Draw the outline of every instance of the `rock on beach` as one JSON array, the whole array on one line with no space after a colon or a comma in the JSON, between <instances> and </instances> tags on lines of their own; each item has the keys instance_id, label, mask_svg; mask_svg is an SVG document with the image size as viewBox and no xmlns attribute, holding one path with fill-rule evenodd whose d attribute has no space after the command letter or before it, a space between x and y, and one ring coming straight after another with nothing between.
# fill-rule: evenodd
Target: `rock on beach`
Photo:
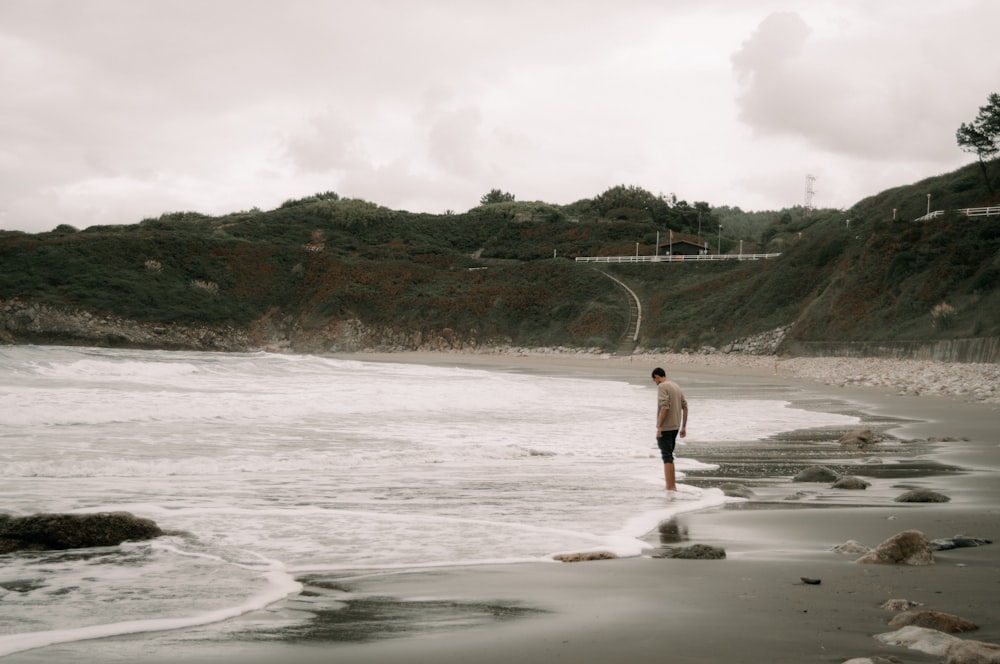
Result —
<instances>
[{"instance_id":1,"label":"rock on beach","mask_svg":"<svg viewBox=\"0 0 1000 664\"><path fill-rule=\"evenodd\" d=\"M678 547L666 549L662 552L652 557L659 558L701 560L721 560L726 558L726 553L724 549L702 544L696 544L686 547Z\"/></svg>"},{"instance_id":2,"label":"rock on beach","mask_svg":"<svg viewBox=\"0 0 1000 664\"><path fill-rule=\"evenodd\" d=\"M903 647L932 655L945 657L944 664L1000 664L1000 645L974 640L964 639L933 629L910 625L894 631L875 635L875 639L885 644Z\"/></svg>"},{"instance_id":3,"label":"rock on beach","mask_svg":"<svg viewBox=\"0 0 1000 664\"><path fill-rule=\"evenodd\" d=\"M857 429L846 432L838 441L841 446L848 449L853 449L860 450L869 448L876 443L881 441L882 438L869 429Z\"/></svg>"},{"instance_id":4,"label":"rock on beach","mask_svg":"<svg viewBox=\"0 0 1000 664\"><path fill-rule=\"evenodd\" d=\"M616 559L618 556L613 553L605 551L596 551L592 552L568 553L554 555L552 559L562 562L582 562L600 560L607 560Z\"/></svg>"},{"instance_id":5,"label":"rock on beach","mask_svg":"<svg viewBox=\"0 0 1000 664\"><path fill-rule=\"evenodd\" d=\"M910 503L941 503L950 501L950 497L935 491L924 489L914 489L904 493L894 499L895 502Z\"/></svg>"},{"instance_id":6,"label":"rock on beach","mask_svg":"<svg viewBox=\"0 0 1000 664\"><path fill-rule=\"evenodd\" d=\"M936 550L947 550L961 548L976 547L991 544L993 540L982 538L973 537L962 535L957 535L951 538L946 538L936 539L932 541L932 547Z\"/></svg>"},{"instance_id":7,"label":"rock on beach","mask_svg":"<svg viewBox=\"0 0 1000 664\"><path fill-rule=\"evenodd\" d=\"M924 533L916 530L907 530L899 533L885 540L874 549L856 560L857 563L868 564L901 564L918 566L934 564L933 552L930 542Z\"/></svg>"},{"instance_id":8,"label":"rock on beach","mask_svg":"<svg viewBox=\"0 0 1000 664\"><path fill-rule=\"evenodd\" d=\"M915 626L907 626L894 631L875 635L875 639L885 644L903 647L933 655L942 656L946 654L952 646L962 641L960 638L932 629Z\"/></svg>"},{"instance_id":9,"label":"rock on beach","mask_svg":"<svg viewBox=\"0 0 1000 664\"><path fill-rule=\"evenodd\" d=\"M864 554L871 551L870 547L852 539L842 544L833 547L832 550L837 553L852 554Z\"/></svg>"},{"instance_id":10,"label":"rock on beach","mask_svg":"<svg viewBox=\"0 0 1000 664\"><path fill-rule=\"evenodd\" d=\"M894 616L889 622L889 627L898 628L912 625L932 629L950 634L973 631L978 630L978 625L970 620L951 614L938 611L924 610L908 610Z\"/></svg>"},{"instance_id":11,"label":"rock on beach","mask_svg":"<svg viewBox=\"0 0 1000 664\"><path fill-rule=\"evenodd\" d=\"M1000 645L972 640L957 640L947 649L945 664L1000 664Z\"/></svg>"},{"instance_id":12,"label":"rock on beach","mask_svg":"<svg viewBox=\"0 0 1000 664\"><path fill-rule=\"evenodd\" d=\"M879 607L885 610L898 612L903 611L907 611L918 606L922 606L922 603L904 599L889 599Z\"/></svg>"}]
</instances>

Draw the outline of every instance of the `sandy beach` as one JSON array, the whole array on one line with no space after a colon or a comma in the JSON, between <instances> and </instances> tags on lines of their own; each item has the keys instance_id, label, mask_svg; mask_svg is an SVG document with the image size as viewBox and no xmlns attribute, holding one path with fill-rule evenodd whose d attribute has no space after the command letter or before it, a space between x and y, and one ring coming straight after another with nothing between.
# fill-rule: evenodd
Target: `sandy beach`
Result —
<instances>
[{"instance_id":1,"label":"sandy beach","mask_svg":"<svg viewBox=\"0 0 1000 664\"><path fill-rule=\"evenodd\" d=\"M1000 409L995 366L858 360L686 355L615 356L553 351L511 351L488 353L365 353L337 357L361 361L437 365L650 384L650 370L659 365L688 392L692 413L688 429L728 426L699 419L696 396L700 387L724 385L736 395L784 394L801 408L857 415L863 425L886 437L876 450L850 453L810 432L791 432L787 437L754 445L685 445L678 452L718 467L689 473L681 482L698 488L738 481L754 493L748 501L681 514L645 537L650 548L639 557L569 563L552 562L397 570L374 574L319 574L302 577L304 592L232 621L233 641L180 640L170 662L464 662L491 663L704 662L793 663L946 662L946 655L885 643L874 637L897 630L887 624L898 613L881 607L887 600L910 600L920 609L950 613L978 624L978 629L956 637L1000 645ZM935 551L933 565L858 564L859 553L839 553L833 549L852 540L870 547L906 530L918 530L932 540L962 535L994 541L984 546ZM792 482L794 470L817 462L870 481L866 491L833 490L828 483ZM72 645L14 654L8 660L19 664L77 660ZM667 549L699 544L724 549L725 560L686 560L661 557ZM899 503L893 498L912 488L938 491L951 499L941 503ZM113 653L114 641L101 643L101 652Z\"/></svg>"},{"instance_id":2,"label":"sandy beach","mask_svg":"<svg viewBox=\"0 0 1000 664\"><path fill-rule=\"evenodd\" d=\"M675 560L646 555L635 558L568 563L537 563L408 571L348 579L305 579L309 598L294 598L272 612L313 611L328 627L280 644L247 644L231 655L243 661L446 662L840 662L849 661L943 662L946 657L879 641L874 636L895 631L888 623L897 613L881 608L887 600L902 599L973 621L979 628L957 637L1000 644L1000 543L935 552L933 565L858 564L856 555L831 550L851 539L871 547L900 532L919 529L931 540L964 535L996 541L1000 538L1000 410L995 400L995 367L852 360L681 356L613 357L590 354L517 352L513 353L414 353L353 355L356 360L429 364L643 382L653 366L663 366L682 386L724 380L736 390L758 390L777 383L799 389L806 400L828 400L846 411L863 412L869 422L908 449L902 465L874 467L869 473L883 494L841 498L824 485L811 485L809 502L775 498L795 493L797 487L762 481L758 498L722 508L685 514L649 536L651 555L664 546L704 544L725 549L725 560ZM324 612L323 592L340 584L373 599L374 622L345 623L335 610ZM950 503L903 504L885 498L912 488L926 488L950 496ZM688 477L683 482L711 486L719 477ZM725 426L700 421L692 404L692 426ZM951 386L928 395L929 386ZM689 450L694 457L713 451Z\"/></svg>"}]
</instances>

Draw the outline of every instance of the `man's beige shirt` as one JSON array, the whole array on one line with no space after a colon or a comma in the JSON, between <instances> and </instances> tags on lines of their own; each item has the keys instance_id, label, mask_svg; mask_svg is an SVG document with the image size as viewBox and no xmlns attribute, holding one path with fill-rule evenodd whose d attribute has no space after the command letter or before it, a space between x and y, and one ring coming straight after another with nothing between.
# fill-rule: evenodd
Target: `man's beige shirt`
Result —
<instances>
[{"instance_id":1,"label":"man's beige shirt","mask_svg":"<svg viewBox=\"0 0 1000 664\"><path fill-rule=\"evenodd\" d=\"M667 415L663 426L663 430L676 430L680 429L682 420L682 411L687 408L687 402L679 386L670 380L667 380L659 383L657 387L658 395L657 418L659 415L659 411L665 407L667 410Z\"/></svg>"}]
</instances>

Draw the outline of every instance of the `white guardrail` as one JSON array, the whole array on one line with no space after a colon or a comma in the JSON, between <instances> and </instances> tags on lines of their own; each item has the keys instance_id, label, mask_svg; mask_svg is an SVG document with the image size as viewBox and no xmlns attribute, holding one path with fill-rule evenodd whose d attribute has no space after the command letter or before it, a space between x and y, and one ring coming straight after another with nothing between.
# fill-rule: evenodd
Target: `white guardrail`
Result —
<instances>
[{"instance_id":1,"label":"white guardrail","mask_svg":"<svg viewBox=\"0 0 1000 664\"><path fill-rule=\"evenodd\" d=\"M1000 206L993 206L989 207L984 207L957 209L953 211L958 214L970 217L981 216L989 216L1000 215ZM919 217L913 221L922 221L934 218L943 215L948 210L937 210Z\"/></svg>"},{"instance_id":2,"label":"white guardrail","mask_svg":"<svg viewBox=\"0 0 1000 664\"><path fill-rule=\"evenodd\" d=\"M581 262L612 263L650 263L673 262L710 261L739 260L744 261L764 260L779 257L781 253L770 253L766 254L722 254L686 255L665 255L657 256L653 255L635 256L598 256L576 257L574 261Z\"/></svg>"},{"instance_id":3,"label":"white guardrail","mask_svg":"<svg viewBox=\"0 0 1000 664\"><path fill-rule=\"evenodd\" d=\"M581 262L608 263L648 263L733 260L749 261L764 260L779 257L781 253L769 253L765 254L721 254L683 255L668 255L658 256L654 255L636 256L596 256L576 257L574 261ZM955 213L969 217L1000 215L1000 206L982 207L958 209L954 210ZM936 210L914 220L915 221L923 221L943 215L948 210Z\"/></svg>"}]
</instances>

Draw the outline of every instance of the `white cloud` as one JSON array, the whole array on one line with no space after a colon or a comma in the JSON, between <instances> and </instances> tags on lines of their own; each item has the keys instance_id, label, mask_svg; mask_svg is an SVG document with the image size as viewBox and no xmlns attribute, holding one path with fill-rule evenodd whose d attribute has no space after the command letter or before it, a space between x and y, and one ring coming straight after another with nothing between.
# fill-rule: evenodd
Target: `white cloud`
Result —
<instances>
[{"instance_id":1,"label":"white cloud","mask_svg":"<svg viewBox=\"0 0 1000 664\"><path fill-rule=\"evenodd\" d=\"M864 20L859 14L835 29L820 31L795 11L770 14L733 57L734 68L743 85L738 101L742 120L760 134L798 138L822 153L885 163L911 160L956 164L954 132L962 118L976 113L975 99L985 98L996 77L998 60L990 55L994 73L971 78L967 72L978 67L956 54L967 49L967 40L988 39L989 28L983 28L982 4L973 12L955 6L881 16L878 12ZM978 78L979 91L972 96L952 79Z\"/></svg>"},{"instance_id":2,"label":"white cloud","mask_svg":"<svg viewBox=\"0 0 1000 664\"><path fill-rule=\"evenodd\" d=\"M363 166L366 159L365 150L360 141L359 133L346 112L328 106L322 113L310 117L288 141L287 148L291 160L304 171L331 171Z\"/></svg>"},{"instance_id":3,"label":"white cloud","mask_svg":"<svg viewBox=\"0 0 1000 664\"><path fill-rule=\"evenodd\" d=\"M582 1L571 6L552 0L496 2L296 0L207 0L196 5L165 0L5 0L0 3L0 228L46 230L57 224L133 223L161 212L192 209L211 214L278 205L284 200L326 190L414 211L466 210L494 186L514 193L518 199L568 203L620 183L748 210L801 204L806 173L817 174L815 204L841 208L882 189L951 170L971 160L954 145L954 128L972 118L1000 78L1000 54L992 46L1000 5L990 0L884 0L816 0Z\"/></svg>"}]
</instances>

